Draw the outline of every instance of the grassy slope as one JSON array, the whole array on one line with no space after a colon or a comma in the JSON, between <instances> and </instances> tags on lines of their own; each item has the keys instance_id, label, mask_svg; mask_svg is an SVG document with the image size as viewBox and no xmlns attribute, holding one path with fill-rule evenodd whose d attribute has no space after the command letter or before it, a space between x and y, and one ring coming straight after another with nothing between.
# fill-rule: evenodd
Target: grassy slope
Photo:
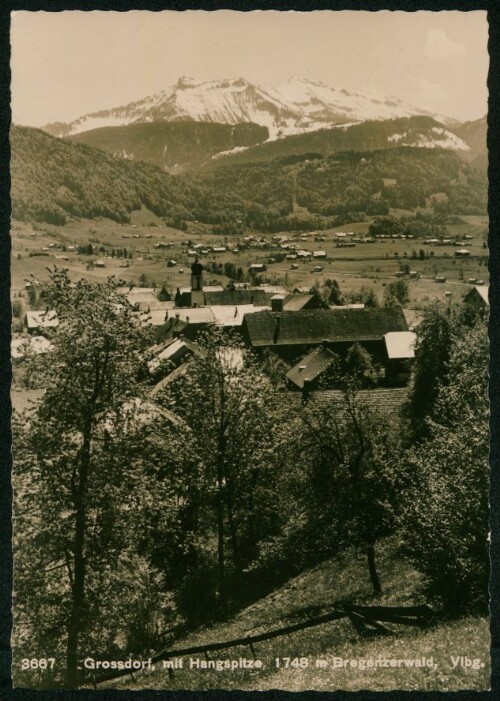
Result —
<instances>
[{"instance_id":1,"label":"grassy slope","mask_svg":"<svg viewBox=\"0 0 500 701\"><path fill-rule=\"evenodd\" d=\"M159 662L154 672L136 676L134 682L129 676L110 683L106 686L120 688L179 689L209 689L214 688L255 690L276 689L295 691L313 689L329 691L337 689L356 690L369 688L375 690L408 689L431 690L485 689L489 687L489 637L487 620L469 617L423 630L402 626L390 626L397 634L389 638L361 639L347 620L329 623L285 637L261 643L255 647L256 657L265 663L262 671L238 670L234 671L188 670L189 659L184 659L184 667L171 680ZM342 602L390 605L408 605L425 602L419 591L421 577L395 551L393 542L389 540L379 548L379 569L384 591L383 596L375 602L372 596L364 557L357 555L341 556L321 564L291 580L282 587L242 611L230 621L201 629L176 642L175 647L207 644L259 633L325 613ZM380 668L375 670L337 669L331 667L332 657L355 658L415 658L432 656L438 665L437 670ZM459 655L482 659L486 666L478 670L451 668L450 655ZM311 661L307 669L276 669L275 657L308 657ZM211 659L253 658L250 649L242 647L210 654ZM316 669L314 665L317 658L325 659L331 664L325 669Z\"/></svg>"}]
</instances>

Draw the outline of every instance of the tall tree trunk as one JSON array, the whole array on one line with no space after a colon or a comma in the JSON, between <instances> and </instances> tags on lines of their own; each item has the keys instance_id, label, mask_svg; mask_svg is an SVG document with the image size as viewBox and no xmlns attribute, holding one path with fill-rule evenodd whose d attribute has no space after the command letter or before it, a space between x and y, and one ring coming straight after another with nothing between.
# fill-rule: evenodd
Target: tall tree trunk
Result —
<instances>
[{"instance_id":1,"label":"tall tree trunk","mask_svg":"<svg viewBox=\"0 0 500 701\"><path fill-rule=\"evenodd\" d=\"M370 543L367 547L368 564L372 586L375 595L379 595L382 593L382 589L376 568L374 543Z\"/></svg>"},{"instance_id":2,"label":"tall tree trunk","mask_svg":"<svg viewBox=\"0 0 500 701\"><path fill-rule=\"evenodd\" d=\"M236 527L234 519L232 500L230 495L228 486L226 481L226 503L229 531L231 540L232 558L238 580L242 577L242 567L240 553L239 551Z\"/></svg>"},{"instance_id":3,"label":"tall tree trunk","mask_svg":"<svg viewBox=\"0 0 500 701\"><path fill-rule=\"evenodd\" d=\"M67 682L68 689L78 687L78 640L82 625L82 612L84 604L85 590L85 560L84 556L85 526L85 510L83 502L80 498L77 507L74 544L74 568L70 617L68 627L68 632L66 656Z\"/></svg>"},{"instance_id":4,"label":"tall tree trunk","mask_svg":"<svg viewBox=\"0 0 500 701\"><path fill-rule=\"evenodd\" d=\"M218 601L221 614L225 615L227 611L227 594L225 570L224 528L224 497L223 492L224 488L222 475L222 471L219 467L218 471L217 488L217 526L218 546L217 550L218 556Z\"/></svg>"},{"instance_id":5,"label":"tall tree trunk","mask_svg":"<svg viewBox=\"0 0 500 701\"><path fill-rule=\"evenodd\" d=\"M66 684L68 688L74 688L78 686L78 643L79 635L82 629L83 610L85 601L85 557L84 553L85 543L86 509L85 499L88 476L90 466L91 422L89 422L85 432L80 456L79 467L73 475L72 484L72 496L76 511L73 547L73 568L72 597L70 615L68 625L68 632L66 652Z\"/></svg>"}]
</instances>

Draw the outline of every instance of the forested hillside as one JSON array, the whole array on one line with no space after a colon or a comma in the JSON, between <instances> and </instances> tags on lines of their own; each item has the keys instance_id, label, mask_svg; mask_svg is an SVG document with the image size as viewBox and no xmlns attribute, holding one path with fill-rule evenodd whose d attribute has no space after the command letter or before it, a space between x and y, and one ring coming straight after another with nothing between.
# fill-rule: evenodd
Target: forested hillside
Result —
<instances>
[{"instance_id":1,"label":"forested hillside","mask_svg":"<svg viewBox=\"0 0 500 701\"><path fill-rule=\"evenodd\" d=\"M397 146L421 146L425 144L446 147L451 147L450 131L431 117L421 116L378 121L372 121L332 128L327 128L308 133L289 136L278 140L266 142L243 151L226 155L212 162L210 166L231 165L268 160L285 156L315 153L326 155L346 151L368 151L393 148ZM457 138L455 146L462 147Z\"/></svg>"},{"instance_id":2,"label":"forested hillside","mask_svg":"<svg viewBox=\"0 0 500 701\"><path fill-rule=\"evenodd\" d=\"M265 141L269 135L267 127L246 123L236 125L207 123L187 121L180 122L157 122L96 129L71 136L70 140L104 150L113 155L135 160L141 160L153 163L165 169L176 169L188 166L194 167L211 160L213 156L221 152L235 149L252 147Z\"/></svg>"},{"instance_id":3,"label":"forested hillside","mask_svg":"<svg viewBox=\"0 0 500 701\"><path fill-rule=\"evenodd\" d=\"M35 220L58 224L64 224L68 217L94 218L101 216L120 222L127 222L131 211L140 209L143 204L159 216L165 217L170 224L180 226L182 220L197 218L193 212L194 204L198 202L209 218L211 212L230 210L234 205L233 199L224 193L208 197L205 192L194 190L188 182L179 180L146 163L133 162L111 156L100 150L54 138L40 130L22 127L13 127L11 131L11 165L13 217L22 220Z\"/></svg>"},{"instance_id":4,"label":"forested hillside","mask_svg":"<svg viewBox=\"0 0 500 701\"><path fill-rule=\"evenodd\" d=\"M410 209L426 206L426 199L436 193L445 194L447 212L466 214L485 213L487 204L487 184L485 175L464 162L457 154L442 150L400 147L393 149L361 154L350 153L338 154L327 159L308 163L300 170L297 180L297 202L311 211L326 215L343 213L347 211L363 211L369 213L379 213L383 202L388 207Z\"/></svg>"},{"instance_id":5,"label":"forested hillside","mask_svg":"<svg viewBox=\"0 0 500 701\"><path fill-rule=\"evenodd\" d=\"M100 216L127 223L131 211L145 206L171 225L180 227L183 221L198 220L207 223L227 226L227 234L246 226L266 232L290 228L330 226L340 220L318 220L317 216L362 218L367 214L387 214L390 208L414 209L432 203L432 196L440 192L439 202L434 203L442 212L454 214L473 214L486 212L487 192L486 175L476 170L453 152L436 149L401 147L370 152L336 154L325 158L319 155L291 156L262 163L233 166L196 174L174 177L152 165L113 157L97 149L54 138L39 130L14 126L11 133L12 157L11 166L13 217L22 220L37 220L61 225L70 217L96 218ZM297 205L307 209L298 217L293 215Z\"/></svg>"}]
</instances>

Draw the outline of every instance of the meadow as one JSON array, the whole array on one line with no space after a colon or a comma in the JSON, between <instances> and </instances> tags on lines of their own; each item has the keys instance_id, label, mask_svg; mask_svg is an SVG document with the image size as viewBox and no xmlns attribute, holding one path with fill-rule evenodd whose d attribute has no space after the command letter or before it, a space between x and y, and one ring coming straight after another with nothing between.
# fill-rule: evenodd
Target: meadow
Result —
<instances>
[{"instance_id":1,"label":"meadow","mask_svg":"<svg viewBox=\"0 0 500 701\"><path fill-rule=\"evenodd\" d=\"M201 260L205 266L213 261L223 264L229 262L246 272L251 263L265 263L267 268L264 278L273 284L282 284L290 288L308 288L329 278L336 279L342 291L347 293L358 291L363 286L372 288L381 299L384 285L396 278L405 265L417 273L416 278L406 276L409 285L410 305L417 306L432 300L447 298L460 299L470 287L468 280L474 278L488 284L487 251L483 240L487 217L463 217L462 222L448 226L451 237L469 237L464 242L471 257L458 259L455 255L456 245L427 245L422 239L378 239L372 243L358 243L353 247L339 247L338 243L348 241L335 236L340 231L353 231L354 238L367 236L370 221L350 224L324 231L305 234L287 234L291 242L308 251L324 250L328 257L322 260L301 259L270 262L275 254L292 252L281 248L272 236L248 231L237 237L225 237L213 234L209 226L199 223L190 223L187 232L166 226L160 218L144 208L134 213L130 224L120 224L107 219L93 220L73 220L62 226L12 222L12 292L14 296L23 291L32 274L42 282L48 278L48 269L55 265L68 268L72 277L98 281L114 275L129 283L160 287L164 285L174 293L176 288L190 286L190 265L193 260L188 243L227 246L227 252L202 255ZM229 278L206 271L205 284L228 284ZM94 247L94 255L89 256L67 248L90 244ZM126 259L110 256L111 248L124 249L133 257ZM245 236L254 236L253 246L234 252ZM103 260L104 268L88 264L96 260ZM446 284L435 283L436 276L445 276ZM156 243L169 244L168 248L156 248ZM175 267L166 267L169 260L176 260ZM320 272L313 271L316 266L322 267ZM259 238L266 239L267 243L259 242Z\"/></svg>"},{"instance_id":2,"label":"meadow","mask_svg":"<svg viewBox=\"0 0 500 701\"><path fill-rule=\"evenodd\" d=\"M469 616L456 620L450 620L422 629L401 625L387 624L395 635L370 638L360 638L347 618L260 643L254 647L255 656L263 662L263 669L225 671L189 669L189 659L183 659L183 667L169 676L159 661L156 670L108 682L98 688L139 689L182 689L197 690L220 689L306 691L362 690L385 691L395 690L448 691L464 689L488 689L490 671L488 622L484 617ZM175 648L208 644L261 633L329 612L347 602L366 605L407 606L430 602L421 592L422 576L400 555L397 538L391 537L382 542L378 553L383 594L375 600L368 580L364 558L360 553L350 550L323 562L293 578L267 596L244 609L230 621L200 628L174 643ZM357 667L336 668L332 659L412 659L433 657L434 668L392 668L361 669ZM254 658L248 647L238 647L209 655L209 659L225 659ZM451 655L480 660L477 669L452 665ZM284 658L304 658L308 660L306 668L285 666ZM316 666L316 660L326 660L324 668Z\"/></svg>"}]
</instances>

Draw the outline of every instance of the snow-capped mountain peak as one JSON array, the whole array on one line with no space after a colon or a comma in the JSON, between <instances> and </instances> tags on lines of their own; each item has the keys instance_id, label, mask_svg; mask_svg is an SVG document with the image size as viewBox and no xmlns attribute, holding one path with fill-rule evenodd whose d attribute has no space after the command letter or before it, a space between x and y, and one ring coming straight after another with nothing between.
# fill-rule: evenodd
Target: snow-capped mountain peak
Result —
<instances>
[{"instance_id":1,"label":"snow-capped mountain peak","mask_svg":"<svg viewBox=\"0 0 500 701\"><path fill-rule=\"evenodd\" d=\"M268 87L253 84L243 78L233 78L204 81L188 76L181 76L172 87L140 100L121 107L88 114L68 124L47 125L46 130L57 136L65 136L79 133L105 126L119 126L157 121L194 121L231 124L252 122L268 128L270 139L339 125L420 115L434 116L440 123L447 120L441 116L432 114L394 98L350 92L343 88L335 88L305 77L290 78L278 87Z\"/></svg>"}]
</instances>

